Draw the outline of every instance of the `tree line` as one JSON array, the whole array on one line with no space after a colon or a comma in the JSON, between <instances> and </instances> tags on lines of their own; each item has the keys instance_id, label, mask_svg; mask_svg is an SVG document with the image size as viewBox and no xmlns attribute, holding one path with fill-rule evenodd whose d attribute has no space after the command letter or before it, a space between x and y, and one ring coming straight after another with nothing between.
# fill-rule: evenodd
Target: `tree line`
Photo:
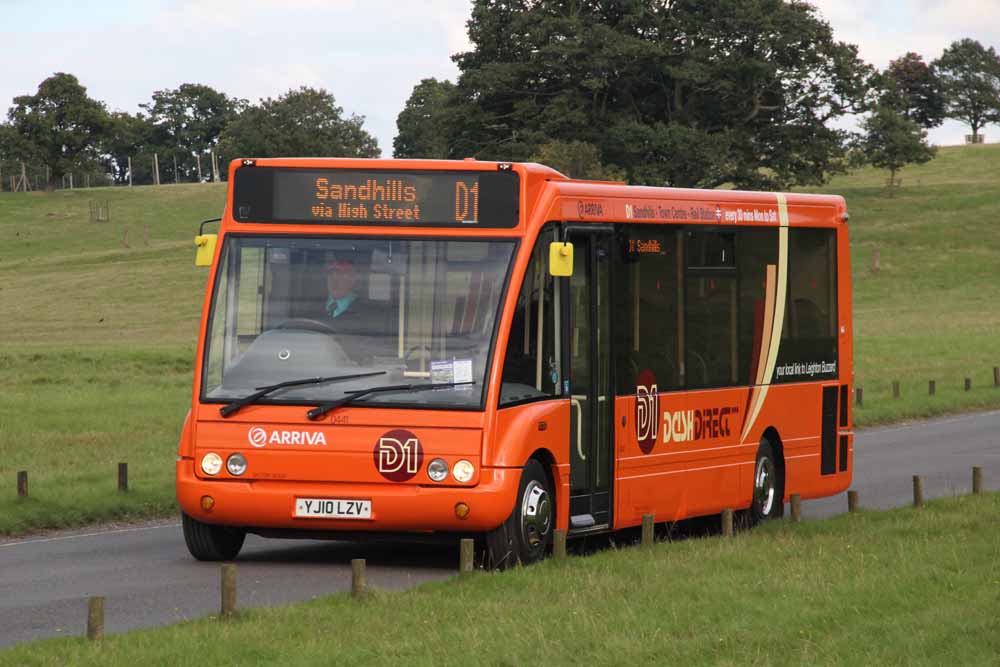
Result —
<instances>
[{"instance_id":1,"label":"tree line","mask_svg":"<svg viewBox=\"0 0 1000 667\"><path fill-rule=\"evenodd\" d=\"M46 187L53 188L69 173L108 178L113 183L154 183L154 164L158 164L160 182L209 180L213 155L223 162L221 178L225 178L225 159L238 156L321 155L377 157L380 153L376 140L363 127L363 117L346 114L328 91L304 87L289 91L276 99L267 98L254 105L201 84L183 84L176 89L153 92L150 102L141 104L139 113L109 112L105 104L89 97L85 88L73 74L57 73L41 82L36 93L15 98L6 122L0 125L0 167L6 174L18 175L21 162L44 168Z\"/></svg>"},{"instance_id":2,"label":"tree line","mask_svg":"<svg viewBox=\"0 0 1000 667\"><path fill-rule=\"evenodd\" d=\"M452 56L460 71L456 83L428 78L417 84L398 117L393 153L398 158L473 158L543 162L577 178L613 178L635 183L708 188L728 184L751 189L781 189L822 184L833 174L862 163L889 169L891 182L902 165L932 159L925 132L950 118L965 122L975 137L987 123L1000 123L1000 55L972 39L957 40L929 63L915 51L904 54L881 72L861 60L855 46L840 42L811 5L793 0L624 0L475 0L467 26L472 50ZM71 170L107 173L115 183L126 182L129 156L134 182L151 182L152 154L160 155L162 180L196 180L198 161L213 152L225 159L243 156L380 156L380 149L359 115L347 115L328 91L303 87L253 105L198 83L156 92L137 114L107 111L71 74L58 73L42 82L36 94L17 97L0 129L0 166L9 172L11 161L45 165L50 186ZM864 114L860 133L838 129L836 120L852 114Z\"/></svg>"}]
</instances>

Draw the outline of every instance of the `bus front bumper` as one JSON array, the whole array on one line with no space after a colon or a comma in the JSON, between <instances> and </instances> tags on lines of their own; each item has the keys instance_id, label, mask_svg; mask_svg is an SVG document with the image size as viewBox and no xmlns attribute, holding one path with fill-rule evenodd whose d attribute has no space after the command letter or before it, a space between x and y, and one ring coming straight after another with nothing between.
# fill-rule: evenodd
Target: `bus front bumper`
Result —
<instances>
[{"instance_id":1,"label":"bus front bumper","mask_svg":"<svg viewBox=\"0 0 1000 667\"><path fill-rule=\"evenodd\" d=\"M176 462L176 488L179 504L187 515L205 523L247 528L301 530L323 532L481 532L494 529L509 516L513 508L520 479L521 468L481 468L478 485L471 487L458 487L400 484L321 483L266 480L235 481L231 479L205 480L195 476L193 459L183 458ZM317 498L372 501L371 519L340 519L302 518L294 516L296 498ZM458 517L456 508L460 503L469 507L468 515L463 519ZM203 509L203 499L207 495L213 502L210 510Z\"/></svg>"}]
</instances>

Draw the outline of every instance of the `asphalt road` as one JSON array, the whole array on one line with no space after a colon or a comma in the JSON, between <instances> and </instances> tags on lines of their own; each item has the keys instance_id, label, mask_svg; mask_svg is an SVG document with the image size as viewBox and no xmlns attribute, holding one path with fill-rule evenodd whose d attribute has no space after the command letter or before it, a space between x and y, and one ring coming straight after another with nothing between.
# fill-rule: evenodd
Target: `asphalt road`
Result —
<instances>
[{"instance_id":1,"label":"asphalt road","mask_svg":"<svg viewBox=\"0 0 1000 667\"><path fill-rule=\"evenodd\" d=\"M219 565L195 562L188 554L177 522L162 522L113 530L61 533L39 538L0 542L0 647L41 637L84 634L88 596L106 596L106 632L113 633L201 617L217 612L219 601ZM925 496L934 497L967 493L971 485L971 466L983 465L986 488L1000 488L1000 410L893 427L859 431L856 441L855 482L863 508L885 508L904 505L912 500L912 474L925 475ZM457 568L457 547L450 546L270 540L249 536L238 560L238 606L278 606L350 589L351 558L367 558L369 584L384 590L401 590L425 581L449 577ZM805 517L825 517L846 511L845 493L833 498L804 502Z\"/></svg>"}]
</instances>

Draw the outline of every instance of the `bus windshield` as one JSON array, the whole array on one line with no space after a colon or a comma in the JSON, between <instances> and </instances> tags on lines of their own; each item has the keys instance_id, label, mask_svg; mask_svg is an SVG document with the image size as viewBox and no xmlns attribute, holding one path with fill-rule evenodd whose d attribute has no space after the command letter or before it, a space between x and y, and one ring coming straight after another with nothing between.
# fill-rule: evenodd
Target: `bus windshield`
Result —
<instances>
[{"instance_id":1,"label":"bus windshield","mask_svg":"<svg viewBox=\"0 0 1000 667\"><path fill-rule=\"evenodd\" d=\"M492 350L499 310L515 247L515 241L429 239L229 236L225 244L213 295L204 366L202 400L217 402L236 401L276 383L322 377L361 375L347 381L296 384L270 393L259 402L307 405L335 401L350 393L382 385L455 384L430 391L377 391L353 401L352 405L481 409L485 398L484 380Z\"/></svg>"}]
</instances>

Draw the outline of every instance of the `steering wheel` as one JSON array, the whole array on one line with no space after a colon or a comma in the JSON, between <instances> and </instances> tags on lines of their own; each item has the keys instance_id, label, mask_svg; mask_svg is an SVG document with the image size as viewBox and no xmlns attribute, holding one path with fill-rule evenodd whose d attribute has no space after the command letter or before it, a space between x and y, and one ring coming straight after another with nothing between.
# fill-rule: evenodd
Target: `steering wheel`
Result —
<instances>
[{"instance_id":1,"label":"steering wheel","mask_svg":"<svg viewBox=\"0 0 1000 667\"><path fill-rule=\"evenodd\" d=\"M290 318L276 325L273 329L294 329L305 330L329 334L336 334L337 332L328 324L319 320L308 318Z\"/></svg>"}]
</instances>

